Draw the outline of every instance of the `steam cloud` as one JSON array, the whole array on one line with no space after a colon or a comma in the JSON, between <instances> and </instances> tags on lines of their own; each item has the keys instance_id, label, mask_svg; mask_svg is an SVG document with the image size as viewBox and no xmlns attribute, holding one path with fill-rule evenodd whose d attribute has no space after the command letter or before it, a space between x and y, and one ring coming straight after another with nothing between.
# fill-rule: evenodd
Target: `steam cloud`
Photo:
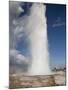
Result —
<instances>
[{"instance_id":1,"label":"steam cloud","mask_svg":"<svg viewBox=\"0 0 68 90\"><path fill-rule=\"evenodd\" d=\"M47 27L45 15L46 8L43 4L39 4L37 3L38 4L33 4L32 6L30 15L28 19L29 22L27 26L29 32L30 30L31 34L29 36L30 43L30 47L31 53L32 63L29 69L29 74L32 75L47 75L51 73L50 68L49 61L48 48L48 44L47 40L48 42L47 37Z\"/></svg>"},{"instance_id":2,"label":"steam cloud","mask_svg":"<svg viewBox=\"0 0 68 90\"><path fill-rule=\"evenodd\" d=\"M44 75L49 74L51 73L50 68L49 62L48 47L47 32L47 27L46 20L45 16L46 6L45 6L42 4L37 3L37 4L34 3L30 9L30 13L29 17L28 15L23 16L20 18L17 16L21 13L19 12L24 12L24 11L23 7L22 9L19 2L10 2L10 13L9 11L10 15L10 29L9 27L10 31L10 63L12 66L15 65L17 65L16 70L18 70L18 69L22 72L27 72L27 74L32 75ZM29 55L30 59L26 57L17 50L16 50L15 46L16 48L17 41L21 40L21 38L22 40L25 32L26 40L26 41L30 43L29 45L30 53L31 56L30 57ZM21 67L20 69L18 68ZM28 69L28 73L27 71ZM14 63L15 61L15 64Z\"/></svg>"}]
</instances>

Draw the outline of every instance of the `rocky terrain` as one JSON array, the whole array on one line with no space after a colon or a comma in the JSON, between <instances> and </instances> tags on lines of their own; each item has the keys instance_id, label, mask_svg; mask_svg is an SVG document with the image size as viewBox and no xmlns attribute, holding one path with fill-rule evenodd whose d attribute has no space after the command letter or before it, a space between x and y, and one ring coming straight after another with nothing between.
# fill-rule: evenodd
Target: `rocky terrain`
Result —
<instances>
[{"instance_id":1,"label":"rocky terrain","mask_svg":"<svg viewBox=\"0 0 68 90\"><path fill-rule=\"evenodd\" d=\"M9 80L9 88L25 88L38 87L43 87L52 86L56 86L65 85L66 83L66 78L65 71L56 71L55 74L51 75L41 75L33 76L29 76L21 74L14 74L10 75Z\"/></svg>"}]
</instances>

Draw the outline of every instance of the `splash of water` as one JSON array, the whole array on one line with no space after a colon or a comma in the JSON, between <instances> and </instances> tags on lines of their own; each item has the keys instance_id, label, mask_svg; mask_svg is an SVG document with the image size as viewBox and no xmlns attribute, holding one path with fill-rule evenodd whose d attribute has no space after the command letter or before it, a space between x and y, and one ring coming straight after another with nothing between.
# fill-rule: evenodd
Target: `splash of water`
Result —
<instances>
[{"instance_id":1,"label":"splash of water","mask_svg":"<svg viewBox=\"0 0 68 90\"><path fill-rule=\"evenodd\" d=\"M29 71L28 71L30 75L49 75L51 72L49 62L48 47L47 31L46 17L45 16L46 6L42 5L44 4L40 4L36 3L38 4L33 4L31 8L31 12L29 18L29 22L27 28L28 26L28 31L32 32L31 33L29 37L30 43L30 47L32 59L32 62L29 68Z\"/></svg>"}]
</instances>

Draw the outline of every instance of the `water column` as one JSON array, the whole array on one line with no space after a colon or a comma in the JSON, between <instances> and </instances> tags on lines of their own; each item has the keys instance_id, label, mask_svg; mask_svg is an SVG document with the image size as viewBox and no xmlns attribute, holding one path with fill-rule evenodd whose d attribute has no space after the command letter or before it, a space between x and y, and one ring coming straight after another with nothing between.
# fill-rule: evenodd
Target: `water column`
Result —
<instances>
[{"instance_id":1,"label":"water column","mask_svg":"<svg viewBox=\"0 0 68 90\"><path fill-rule=\"evenodd\" d=\"M31 8L31 10L29 18L28 31L31 31L31 33L29 37L30 43L31 58L32 60L31 59L32 62L29 68L29 71L28 71L30 75L49 75L51 72L49 62L48 47L47 31L47 26L45 14L46 10L46 6L42 4L38 3L34 3Z\"/></svg>"}]
</instances>

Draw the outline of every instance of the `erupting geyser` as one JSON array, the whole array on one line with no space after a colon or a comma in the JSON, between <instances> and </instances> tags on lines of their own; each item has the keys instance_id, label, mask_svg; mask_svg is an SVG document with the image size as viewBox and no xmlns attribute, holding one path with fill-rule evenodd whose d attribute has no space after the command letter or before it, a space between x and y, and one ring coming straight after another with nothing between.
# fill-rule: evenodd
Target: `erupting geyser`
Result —
<instances>
[{"instance_id":1,"label":"erupting geyser","mask_svg":"<svg viewBox=\"0 0 68 90\"><path fill-rule=\"evenodd\" d=\"M47 31L47 27L45 14L46 10L46 6L42 4L36 3L37 4L34 3L31 8L31 10L29 18L28 17L29 22L28 27L28 32L30 29L31 33L29 37L30 43L31 56L32 62L30 67L29 68L29 72L28 70L30 76L31 75L49 75L51 73L50 68L49 62L48 47Z\"/></svg>"}]
</instances>

